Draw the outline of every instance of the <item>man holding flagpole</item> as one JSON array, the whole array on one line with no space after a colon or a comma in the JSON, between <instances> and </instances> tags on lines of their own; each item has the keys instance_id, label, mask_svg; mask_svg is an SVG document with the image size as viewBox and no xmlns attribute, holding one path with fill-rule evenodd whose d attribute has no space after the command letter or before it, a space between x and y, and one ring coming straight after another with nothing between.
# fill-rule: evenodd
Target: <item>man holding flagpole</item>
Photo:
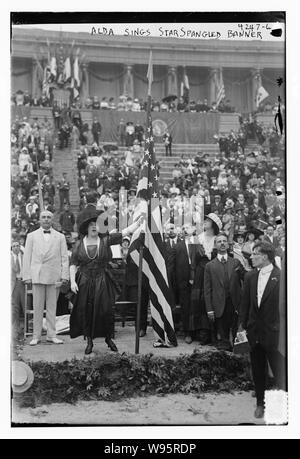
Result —
<instances>
[{"instance_id":1,"label":"man holding flagpole","mask_svg":"<svg viewBox=\"0 0 300 459\"><path fill-rule=\"evenodd\" d=\"M141 171L140 178L137 189L137 198L140 202L139 208L136 214L146 213L147 218L145 219L144 223L133 235L129 252L132 259L139 268L140 275L139 279L143 278L149 286L149 298L152 320L152 326L157 339L154 343L154 347L164 347L177 346L177 341L174 329L171 307L172 297L168 282L167 272L165 258L165 248L163 240L162 230L161 211L159 203L159 197L158 174L156 163L152 128L151 111L151 86L153 78L152 52L150 52L149 62L147 75L148 83L147 122L144 157L141 166ZM138 309L139 310L141 301L139 300ZM141 244L143 248L141 253Z\"/></svg>"}]
</instances>

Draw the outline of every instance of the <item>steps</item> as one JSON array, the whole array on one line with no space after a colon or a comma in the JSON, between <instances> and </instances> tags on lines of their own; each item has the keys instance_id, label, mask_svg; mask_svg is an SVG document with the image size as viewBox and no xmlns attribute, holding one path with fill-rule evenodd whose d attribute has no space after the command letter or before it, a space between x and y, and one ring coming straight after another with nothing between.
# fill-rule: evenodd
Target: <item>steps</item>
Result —
<instances>
[{"instance_id":1,"label":"steps","mask_svg":"<svg viewBox=\"0 0 300 459\"><path fill-rule=\"evenodd\" d=\"M164 145L158 145L155 147L156 151L156 157L160 162L160 177L162 182L166 182L172 179L172 172L176 163L177 163L181 160L182 154L186 158L194 158L199 152L201 156L208 153L210 157L214 157L219 151L219 147L218 144L207 144L191 145L177 144L172 147L172 157L166 157Z\"/></svg>"}]
</instances>

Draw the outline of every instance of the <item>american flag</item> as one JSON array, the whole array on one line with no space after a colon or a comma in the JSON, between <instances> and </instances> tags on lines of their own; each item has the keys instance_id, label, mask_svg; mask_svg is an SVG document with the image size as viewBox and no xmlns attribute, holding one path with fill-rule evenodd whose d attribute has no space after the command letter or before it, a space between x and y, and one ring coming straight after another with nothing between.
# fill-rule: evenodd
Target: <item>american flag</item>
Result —
<instances>
[{"instance_id":1,"label":"american flag","mask_svg":"<svg viewBox=\"0 0 300 459\"><path fill-rule=\"evenodd\" d=\"M135 215L145 214L146 218L143 226L138 229L133 235L129 251L130 255L137 266L139 266L139 249L141 241L144 239L143 259L142 268L143 276L149 287L149 297L153 330L159 341L168 346L177 346L177 341L174 329L171 307L171 293L169 287L165 259L165 251L162 230L162 224L160 207L159 202L159 179L155 156L154 141L150 108L151 106L151 97L148 93L147 114L147 124L145 140L145 149L141 169L140 177L137 189L137 198L140 203ZM152 75L151 68L148 74Z\"/></svg>"},{"instance_id":2,"label":"american flag","mask_svg":"<svg viewBox=\"0 0 300 459\"><path fill-rule=\"evenodd\" d=\"M222 69L219 69L218 76L217 74L215 75L216 81L216 103L218 107L220 103L225 97L225 89L223 81L223 74Z\"/></svg>"}]
</instances>

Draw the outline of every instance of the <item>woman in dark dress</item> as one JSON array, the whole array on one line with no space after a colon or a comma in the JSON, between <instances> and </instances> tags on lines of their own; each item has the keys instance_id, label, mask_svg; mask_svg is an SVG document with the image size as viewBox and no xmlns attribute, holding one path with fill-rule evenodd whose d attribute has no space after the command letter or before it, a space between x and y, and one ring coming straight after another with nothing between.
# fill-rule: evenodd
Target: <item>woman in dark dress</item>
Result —
<instances>
[{"instance_id":1,"label":"woman in dark dress","mask_svg":"<svg viewBox=\"0 0 300 459\"><path fill-rule=\"evenodd\" d=\"M115 302L117 291L117 286L113 278L108 264L112 258L110 245L119 244L122 242L122 238L135 231L142 222L142 218L120 233L108 234L99 234L96 222L100 212L93 210L89 210L79 227L79 231L84 237L75 244L70 263L70 271L71 289L75 296L73 302L73 308L70 320L70 335L72 339L83 335L87 340L87 346L85 350L85 354L91 354L93 347L93 339L99 337L105 337L105 342L111 350L117 352L118 350L112 339L114 327L113 306Z\"/></svg>"},{"instance_id":2,"label":"woman in dark dress","mask_svg":"<svg viewBox=\"0 0 300 459\"><path fill-rule=\"evenodd\" d=\"M214 334L207 316L204 297L204 272L206 264L217 254L214 248L215 242L215 236L218 234L222 227L222 223L219 217L215 213L211 213L205 216L204 227L204 232L199 235L192 263L192 269L194 273L194 280L191 295L190 329L193 335L193 339L199 339L200 343L204 345L214 341Z\"/></svg>"}]
</instances>

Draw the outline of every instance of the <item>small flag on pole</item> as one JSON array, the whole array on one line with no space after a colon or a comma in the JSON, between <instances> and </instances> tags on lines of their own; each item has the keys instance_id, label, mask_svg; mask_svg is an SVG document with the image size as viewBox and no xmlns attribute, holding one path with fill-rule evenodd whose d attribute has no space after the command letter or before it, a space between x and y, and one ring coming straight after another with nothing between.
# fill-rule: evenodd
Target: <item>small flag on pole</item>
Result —
<instances>
[{"instance_id":1,"label":"small flag on pole","mask_svg":"<svg viewBox=\"0 0 300 459\"><path fill-rule=\"evenodd\" d=\"M258 108L261 102L269 96L269 94L262 85L257 89L256 100L256 107Z\"/></svg>"}]
</instances>

